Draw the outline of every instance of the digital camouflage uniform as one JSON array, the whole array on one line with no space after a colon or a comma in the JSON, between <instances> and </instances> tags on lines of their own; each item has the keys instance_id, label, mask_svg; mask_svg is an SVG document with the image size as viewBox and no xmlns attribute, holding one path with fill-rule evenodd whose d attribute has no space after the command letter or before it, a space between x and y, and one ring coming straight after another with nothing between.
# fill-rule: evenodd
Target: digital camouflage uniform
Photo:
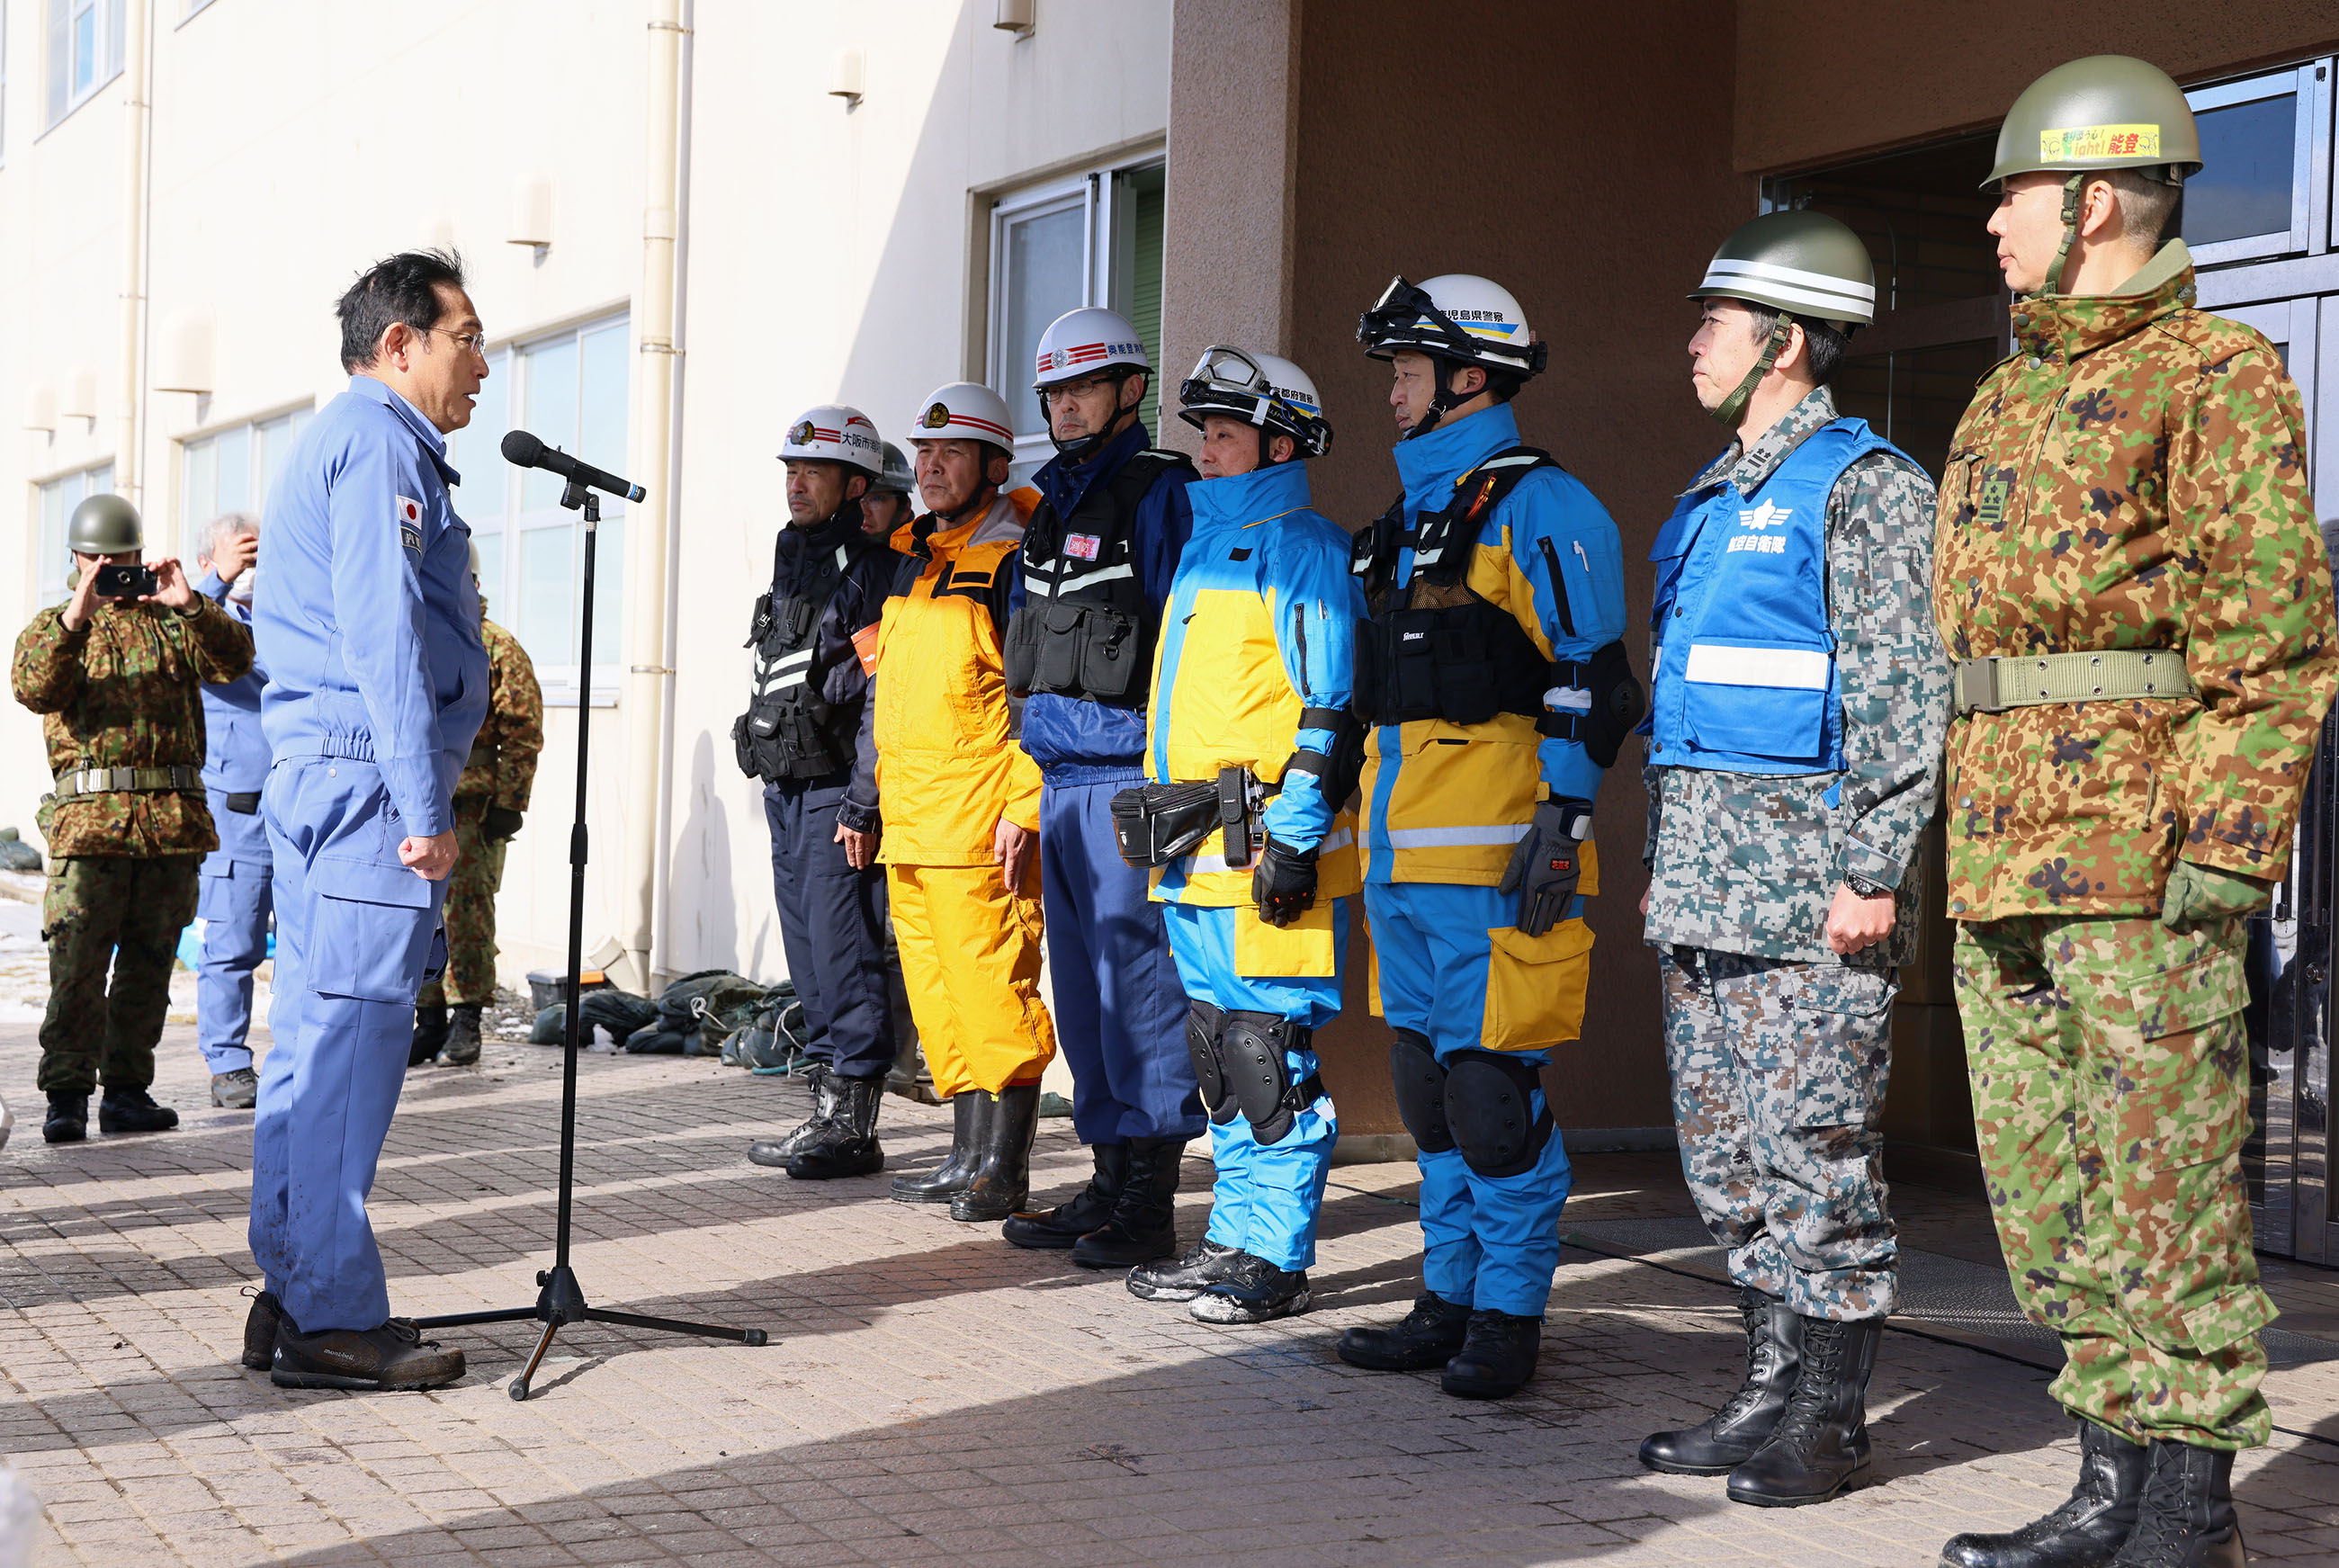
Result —
<instances>
[{"instance_id":1,"label":"digital camouflage uniform","mask_svg":"<svg viewBox=\"0 0 2339 1568\"><path fill-rule=\"evenodd\" d=\"M1859 458L1834 484L1825 513L1827 588L1843 713L1844 774L1770 776L1680 767L1647 768L1651 885L1645 937L1659 952L1669 1064L1684 1171L1703 1220L1729 1254L1733 1278L1785 1300L1798 1316L1850 1320L1889 1316L1896 1302L1897 1240L1878 1163L1897 967L1913 958L1920 909L1917 843L1933 811L1949 681L1929 608L1934 487L1920 470L1887 452ZM1693 493L1726 478L1743 493L1753 489L1804 439L1839 416L1829 390L1816 389L1742 454L1736 444L1697 478ZM1848 871L1896 889L1894 928L1885 944L1846 959L1828 949L1823 930L1833 897Z\"/></svg>"},{"instance_id":2,"label":"digital camouflage uniform","mask_svg":"<svg viewBox=\"0 0 2339 1568\"><path fill-rule=\"evenodd\" d=\"M495 900L499 887L508 839L484 836L485 817L492 808L526 812L543 742L543 701L529 657L510 632L484 617L480 626L489 662L489 710L454 789L453 808L459 854L450 878L443 915L449 958L442 981L425 983L418 998L419 1007L492 1005L496 988Z\"/></svg>"},{"instance_id":3,"label":"digital camouflage uniform","mask_svg":"<svg viewBox=\"0 0 2339 1568\"><path fill-rule=\"evenodd\" d=\"M184 788L117 791L44 801L39 814L52 867L43 908L43 935L50 952L51 994L40 1032L43 1052L36 1085L46 1093L150 1086L178 939L196 911L200 862L219 842L199 776L206 746L200 685L238 680L252 666L252 641L245 627L200 594L187 615L153 603L101 602L78 631L64 628L62 606L42 611L18 636L12 674L15 698L41 715L52 774L92 768L186 769Z\"/></svg>"},{"instance_id":4,"label":"digital camouflage uniform","mask_svg":"<svg viewBox=\"0 0 2339 1568\"><path fill-rule=\"evenodd\" d=\"M2021 706L1956 719L1949 740L1949 912L1959 923L1955 966L1981 1156L2013 1287L2032 1317L2061 1334L2068 1360L2050 1391L2069 1410L2128 1436L2227 1449L2267 1441L2259 1330L2275 1313L2257 1285L2240 1152L2248 1124L2242 919L2220 919L2174 933L2155 919L2176 858L2261 878L2281 876L2315 736L2338 677L2332 593L2303 468L2301 399L2276 351L2255 330L2192 309L2194 272L2182 242L2172 242L2117 295L2025 299L2013 308L2014 353L1984 379L1957 432L1939 502L1934 609L1953 658L2110 649L2181 649L2200 697Z\"/></svg>"}]
</instances>

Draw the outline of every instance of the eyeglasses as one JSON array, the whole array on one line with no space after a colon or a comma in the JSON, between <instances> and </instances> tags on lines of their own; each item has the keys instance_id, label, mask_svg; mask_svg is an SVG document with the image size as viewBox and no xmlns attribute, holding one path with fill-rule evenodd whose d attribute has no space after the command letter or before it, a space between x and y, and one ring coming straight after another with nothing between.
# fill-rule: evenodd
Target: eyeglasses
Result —
<instances>
[{"instance_id":1,"label":"eyeglasses","mask_svg":"<svg viewBox=\"0 0 2339 1568\"><path fill-rule=\"evenodd\" d=\"M483 330L470 333L459 333L448 330L433 327L426 330L432 333L449 337L460 348L481 358L486 358L487 337Z\"/></svg>"}]
</instances>

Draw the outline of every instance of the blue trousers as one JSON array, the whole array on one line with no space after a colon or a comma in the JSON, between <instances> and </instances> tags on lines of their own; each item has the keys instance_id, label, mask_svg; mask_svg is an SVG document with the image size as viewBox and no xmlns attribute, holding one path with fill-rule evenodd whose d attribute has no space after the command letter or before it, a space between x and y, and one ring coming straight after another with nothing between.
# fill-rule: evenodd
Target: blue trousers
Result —
<instances>
[{"instance_id":1,"label":"blue trousers","mask_svg":"<svg viewBox=\"0 0 2339 1568\"><path fill-rule=\"evenodd\" d=\"M1209 1124L1216 1176L1208 1239L1250 1253L1288 1271L1313 1266L1318 1217L1338 1128L1333 1100L1320 1093L1276 1143L1262 1145L1248 1119L1229 1106L1228 1120ZM1333 901L1335 973L1327 977L1257 977L1239 974L1235 957L1236 928L1247 910L1170 903L1162 905L1170 944L1189 997L1224 1009L1269 1013L1318 1029L1339 1012L1343 995L1337 970L1348 939L1347 900ZM1286 1051L1286 1067L1296 1083L1318 1072L1317 1054L1308 1050Z\"/></svg>"},{"instance_id":2,"label":"blue trousers","mask_svg":"<svg viewBox=\"0 0 2339 1568\"><path fill-rule=\"evenodd\" d=\"M270 774L262 803L273 853L279 942L271 1028L274 1044L262 1063L256 1109L250 1246L270 1288L301 1331L375 1328L390 1316L385 1272L364 1207L405 1075L416 995L425 978L445 963L439 915L445 883L424 881L397 862L400 830L376 766L344 757L280 759Z\"/></svg>"},{"instance_id":3,"label":"blue trousers","mask_svg":"<svg viewBox=\"0 0 2339 1568\"><path fill-rule=\"evenodd\" d=\"M1561 1136L1554 1130L1533 1168L1515 1177L1491 1178L1471 1171L1458 1150L1419 1155L1425 1286L1448 1301L1530 1317L1543 1315L1560 1251L1558 1222L1573 1177ZM1423 883L1369 883L1364 888L1383 1014L1390 1027L1426 1036L1441 1064L1461 1050L1481 1049L1491 930L1515 923L1517 899L1489 887ZM1505 1053L1538 1066L1549 1060L1545 1050ZM1545 1097L1537 1089L1530 1109L1540 1117Z\"/></svg>"},{"instance_id":4,"label":"blue trousers","mask_svg":"<svg viewBox=\"0 0 2339 1568\"><path fill-rule=\"evenodd\" d=\"M896 1049L887 957L887 897L883 868L853 869L834 834L846 783L839 777L766 784L765 800L771 835L775 900L789 975L804 1007L809 1054L846 1078L884 1075L893 1065Z\"/></svg>"},{"instance_id":5,"label":"blue trousers","mask_svg":"<svg viewBox=\"0 0 2339 1568\"><path fill-rule=\"evenodd\" d=\"M216 852L202 864L197 913L203 922L202 955L197 975L197 1042L210 1070L214 1076L252 1066L248 1039L256 969L266 957L273 902L271 867L267 858L229 858Z\"/></svg>"},{"instance_id":6,"label":"blue trousers","mask_svg":"<svg viewBox=\"0 0 2339 1568\"><path fill-rule=\"evenodd\" d=\"M1057 1038L1074 1079L1074 1128L1082 1144L1199 1137L1205 1124L1184 1033L1186 1000L1163 926L1161 906L1149 902L1148 876L1120 860L1110 812L1111 795L1145 781L1140 769L1070 784L1043 780L1041 828L1042 905Z\"/></svg>"}]
</instances>

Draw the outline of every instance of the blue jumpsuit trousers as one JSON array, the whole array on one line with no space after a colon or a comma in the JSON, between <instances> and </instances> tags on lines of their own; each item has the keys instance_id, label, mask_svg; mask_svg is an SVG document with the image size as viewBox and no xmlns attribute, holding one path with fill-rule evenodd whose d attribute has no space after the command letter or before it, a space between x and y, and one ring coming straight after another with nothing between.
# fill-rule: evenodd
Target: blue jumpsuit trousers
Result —
<instances>
[{"instance_id":1,"label":"blue jumpsuit trousers","mask_svg":"<svg viewBox=\"0 0 2339 1568\"><path fill-rule=\"evenodd\" d=\"M249 1039L256 968L266 959L272 909L272 861L264 823L254 814L231 812L226 792L213 787L206 792L222 843L202 863L197 913L203 922L197 981L198 1046L213 1076L252 1067Z\"/></svg>"},{"instance_id":2,"label":"blue jumpsuit trousers","mask_svg":"<svg viewBox=\"0 0 2339 1568\"><path fill-rule=\"evenodd\" d=\"M1534 1167L1516 1176L1492 1178L1471 1170L1458 1149L1419 1155L1425 1286L1446 1301L1525 1317L1543 1315L1561 1247L1557 1224L1571 1187L1571 1170L1561 1136L1554 1129ZM1368 883L1365 889L1383 1016L1391 1027L1426 1036L1442 1066L1459 1050L1481 1049L1491 930L1515 924L1518 898L1485 886L1422 883ZM1522 1050L1504 1053L1539 1066L1549 1060L1547 1050ZM1538 1088L1530 1109L1540 1117L1545 1097Z\"/></svg>"},{"instance_id":3,"label":"blue jumpsuit trousers","mask_svg":"<svg viewBox=\"0 0 2339 1568\"><path fill-rule=\"evenodd\" d=\"M847 782L842 774L828 778L767 783L764 795L771 835L775 899L788 971L805 1012L809 1053L845 1078L874 1077L890 1071L896 1051L887 950L887 900L883 868L853 869L834 835Z\"/></svg>"}]
</instances>

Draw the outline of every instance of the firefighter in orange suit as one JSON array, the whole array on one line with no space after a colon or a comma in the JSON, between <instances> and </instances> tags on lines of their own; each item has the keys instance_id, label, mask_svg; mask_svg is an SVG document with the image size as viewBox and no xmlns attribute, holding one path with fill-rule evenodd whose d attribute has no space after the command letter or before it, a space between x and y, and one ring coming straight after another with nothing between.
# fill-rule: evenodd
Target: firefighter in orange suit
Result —
<instances>
[{"instance_id":1,"label":"firefighter in orange suit","mask_svg":"<svg viewBox=\"0 0 2339 1568\"><path fill-rule=\"evenodd\" d=\"M1026 488L1006 492L1012 431L1006 402L987 386L957 381L927 399L913 439L918 490L929 511L906 531L908 556L884 604L876 646L877 678L864 719L876 748L875 799L849 798L848 814L883 823L877 859L886 867L890 907L912 1011L937 1091L953 1105L952 1154L934 1170L897 1176L892 1195L903 1203L946 1203L957 1221L1002 1221L1023 1205L1044 1067L1055 1053L1052 1022L1040 994L1041 921L1036 854L1041 777L1018 742L1020 715L1004 685L1001 651L1008 616L1009 562L1038 497Z\"/></svg>"}]
</instances>

